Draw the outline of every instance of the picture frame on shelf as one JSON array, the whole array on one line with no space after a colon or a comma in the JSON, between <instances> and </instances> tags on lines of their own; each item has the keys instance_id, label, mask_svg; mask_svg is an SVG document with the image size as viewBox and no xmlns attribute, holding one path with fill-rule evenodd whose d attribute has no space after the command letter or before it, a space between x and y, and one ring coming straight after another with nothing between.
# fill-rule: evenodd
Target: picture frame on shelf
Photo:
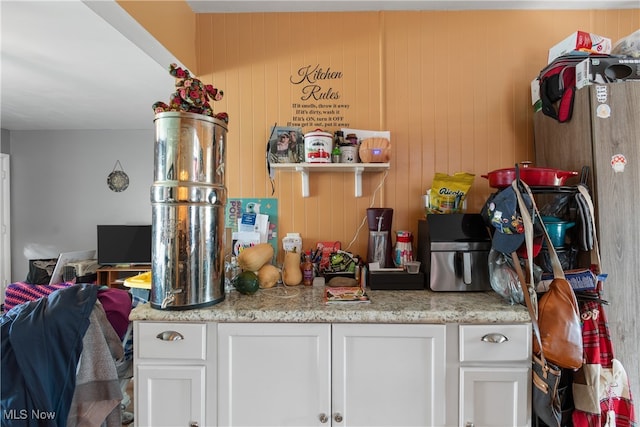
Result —
<instances>
[{"instance_id":1,"label":"picture frame on shelf","mask_svg":"<svg viewBox=\"0 0 640 427\"><path fill-rule=\"evenodd\" d=\"M304 135L301 128L297 127L293 127L273 126L270 133L268 156L269 156L269 163L299 163L304 161Z\"/></svg>"}]
</instances>

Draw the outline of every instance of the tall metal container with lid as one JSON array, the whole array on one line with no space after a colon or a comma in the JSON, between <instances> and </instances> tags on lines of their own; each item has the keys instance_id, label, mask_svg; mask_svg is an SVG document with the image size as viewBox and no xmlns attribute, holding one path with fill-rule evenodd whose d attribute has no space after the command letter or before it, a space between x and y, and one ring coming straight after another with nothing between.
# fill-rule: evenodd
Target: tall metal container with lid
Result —
<instances>
[{"instance_id":1,"label":"tall metal container with lid","mask_svg":"<svg viewBox=\"0 0 640 427\"><path fill-rule=\"evenodd\" d=\"M150 303L153 308L167 310L191 309L215 304L224 300L224 250L225 242L224 217L227 192L225 185L224 167L226 155L226 122L201 114L174 112L164 112L155 115L154 182L151 189L152 219L152 282Z\"/></svg>"}]
</instances>

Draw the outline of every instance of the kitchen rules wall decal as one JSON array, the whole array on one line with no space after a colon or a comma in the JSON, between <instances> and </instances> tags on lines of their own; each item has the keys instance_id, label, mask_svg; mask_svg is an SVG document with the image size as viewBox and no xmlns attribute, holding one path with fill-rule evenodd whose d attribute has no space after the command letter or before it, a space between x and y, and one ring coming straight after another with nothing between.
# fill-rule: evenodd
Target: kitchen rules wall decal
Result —
<instances>
[{"instance_id":1,"label":"kitchen rules wall decal","mask_svg":"<svg viewBox=\"0 0 640 427\"><path fill-rule=\"evenodd\" d=\"M294 126L304 128L312 127L316 128L349 127L349 123L345 119L345 111L349 110L350 106L342 100L342 95L338 87L342 85L343 73L339 70L335 70L328 66L323 66L319 64L308 64L299 67L296 73L290 76L290 83L298 89L298 101L292 103L292 116L291 121L287 122L287 126Z\"/></svg>"}]
</instances>

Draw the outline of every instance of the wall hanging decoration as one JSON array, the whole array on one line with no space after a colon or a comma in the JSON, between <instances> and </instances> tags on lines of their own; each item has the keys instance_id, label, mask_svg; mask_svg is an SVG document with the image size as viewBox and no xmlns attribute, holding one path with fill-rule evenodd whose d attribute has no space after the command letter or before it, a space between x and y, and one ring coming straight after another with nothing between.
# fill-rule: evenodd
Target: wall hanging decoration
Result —
<instances>
[{"instance_id":1,"label":"wall hanging decoration","mask_svg":"<svg viewBox=\"0 0 640 427\"><path fill-rule=\"evenodd\" d=\"M115 164L112 172L108 175L107 182L108 186L112 191L117 192L121 192L127 189L129 185L129 176L125 173L119 160L117 160Z\"/></svg>"}]
</instances>

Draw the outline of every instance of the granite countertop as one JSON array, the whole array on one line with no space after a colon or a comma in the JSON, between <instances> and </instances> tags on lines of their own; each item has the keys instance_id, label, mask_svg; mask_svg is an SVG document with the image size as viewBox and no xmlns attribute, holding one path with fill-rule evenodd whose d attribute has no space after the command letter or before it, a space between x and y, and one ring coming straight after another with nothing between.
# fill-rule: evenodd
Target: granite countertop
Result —
<instances>
[{"instance_id":1,"label":"granite countertop","mask_svg":"<svg viewBox=\"0 0 640 427\"><path fill-rule=\"evenodd\" d=\"M160 310L152 308L148 303L137 307L131 312L130 319L135 320L190 322L265 322L314 323L431 323L435 324L454 323L516 323L529 322L529 315L526 307L519 305L511 305L493 291L483 292L435 292L428 290L400 291L366 290L370 298L370 303L344 303L324 304L323 299L323 286L309 286L285 287L280 286L272 289L262 289L253 295L243 295L234 290L227 294L225 300L217 304L203 308L183 310Z\"/></svg>"}]
</instances>

